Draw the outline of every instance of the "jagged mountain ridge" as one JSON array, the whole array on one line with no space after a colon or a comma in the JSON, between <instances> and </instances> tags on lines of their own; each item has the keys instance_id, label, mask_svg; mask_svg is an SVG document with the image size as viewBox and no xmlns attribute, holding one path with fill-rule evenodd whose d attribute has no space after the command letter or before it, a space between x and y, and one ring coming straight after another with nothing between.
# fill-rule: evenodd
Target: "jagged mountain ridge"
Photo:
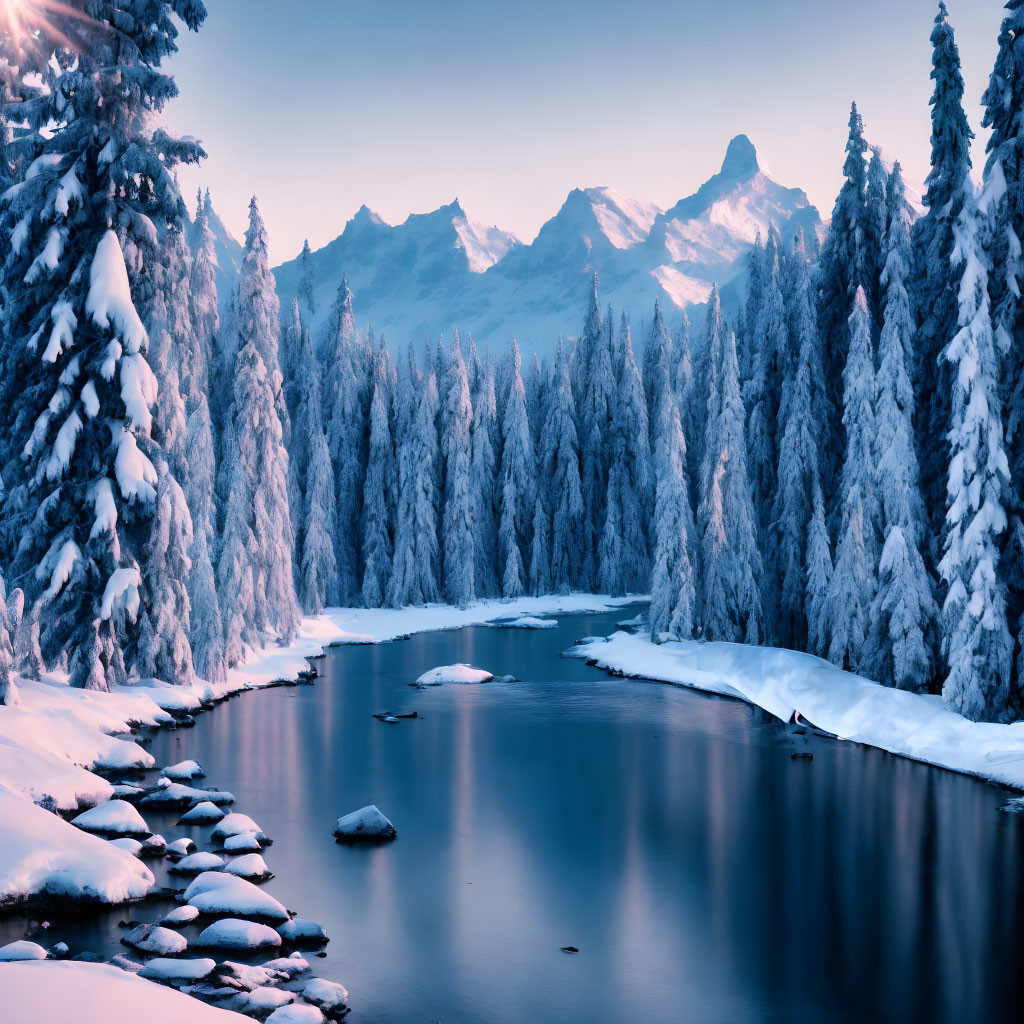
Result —
<instances>
[{"instance_id":1,"label":"jagged mountain ridge","mask_svg":"<svg viewBox=\"0 0 1024 1024\"><path fill-rule=\"evenodd\" d=\"M602 301L629 315L636 326L649 318L656 297L670 314L705 303L713 283L720 286L726 306L734 305L742 289L748 253L758 232L775 226L787 242L800 227L811 241L823 237L823 221L802 190L779 185L762 169L755 147L745 135L731 141L721 168L697 191L666 211L603 187L572 190L557 214L546 222L530 245L497 228L473 224L457 200L430 213L412 215L400 225L389 225L364 205L335 240L313 253L318 308L313 326L316 331L327 316L342 276L347 274L355 296L357 318L398 344L459 330L473 334L478 343L502 347L515 333L524 349L548 354L559 336L572 336L578 331L593 271L600 275ZM299 267L297 258L274 269L282 302L289 302L298 288Z\"/></svg>"}]
</instances>

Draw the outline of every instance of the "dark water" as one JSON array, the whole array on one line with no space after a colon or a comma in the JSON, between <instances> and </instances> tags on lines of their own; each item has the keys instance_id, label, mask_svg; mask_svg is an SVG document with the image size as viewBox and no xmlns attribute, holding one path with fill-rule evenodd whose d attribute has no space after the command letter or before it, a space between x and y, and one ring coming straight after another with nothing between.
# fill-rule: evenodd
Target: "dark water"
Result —
<instances>
[{"instance_id":1,"label":"dark water","mask_svg":"<svg viewBox=\"0 0 1024 1024\"><path fill-rule=\"evenodd\" d=\"M428 634L381 646L338 648L322 661L316 686L244 695L200 717L197 728L157 734L151 747L160 764L197 756L209 770L208 785L234 791L237 804L277 840L264 855L278 876L268 888L294 911L325 924L332 940L316 971L349 987L355 1022L492 1022L994 1021L1019 1019L1024 933L1021 820L997 811L1007 795L995 787L850 744L800 734L743 704L656 684L617 679L557 654L579 636L612 631L619 614L562 617L557 631L477 629ZM1 941L28 933L107 953L117 948L119 918L154 919L159 908L146 906L75 919L52 915L48 932L23 919L0 921ZM338 846L330 835L338 815L375 801L400 830L396 843L374 849ZM416 691L406 684L428 668L458 661L470 662L525 681ZM381 710L418 711L423 718L390 726L369 717ZM187 832L159 815L146 816L170 838ZM790 760L793 750L811 750L814 761Z\"/></svg>"}]
</instances>

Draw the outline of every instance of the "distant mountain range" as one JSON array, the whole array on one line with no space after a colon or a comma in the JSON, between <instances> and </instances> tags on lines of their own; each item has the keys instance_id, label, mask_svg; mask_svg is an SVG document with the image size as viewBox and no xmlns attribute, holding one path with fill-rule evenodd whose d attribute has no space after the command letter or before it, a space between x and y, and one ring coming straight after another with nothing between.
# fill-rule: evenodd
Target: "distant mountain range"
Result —
<instances>
[{"instance_id":1,"label":"distant mountain range","mask_svg":"<svg viewBox=\"0 0 1024 1024\"><path fill-rule=\"evenodd\" d=\"M607 187L575 189L530 245L495 227L482 227L470 221L458 200L433 212L413 215L400 225L389 225L364 205L335 240L312 254L316 274L317 328L327 316L342 276L347 274L354 294L357 319L398 344L453 332L471 333L480 345L504 346L514 334L525 349L549 353L559 336L573 337L581 327L592 272L599 273L602 302L628 314L636 326L649 319L657 297L668 314L705 303L713 284L719 284L727 308L737 303L745 279L746 257L757 235L775 226L787 242L800 227L809 240L823 238L823 220L802 189L780 186L762 168L751 140L741 134L730 142L721 169L696 192L665 212L654 205L632 200ZM298 287L299 267L297 258L274 269L282 302L290 301ZM230 264L239 261L237 245L218 222L219 257Z\"/></svg>"}]
</instances>

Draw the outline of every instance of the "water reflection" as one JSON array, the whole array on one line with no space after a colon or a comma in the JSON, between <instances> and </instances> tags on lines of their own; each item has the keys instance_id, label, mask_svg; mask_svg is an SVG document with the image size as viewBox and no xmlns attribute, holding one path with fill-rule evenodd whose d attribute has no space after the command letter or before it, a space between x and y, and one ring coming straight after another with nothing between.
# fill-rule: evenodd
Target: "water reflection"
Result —
<instances>
[{"instance_id":1,"label":"water reflection","mask_svg":"<svg viewBox=\"0 0 1024 1024\"><path fill-rule=\"evenodd\" d=\"M636 681L616 680L556 654L579 636L610 630L621 615L563 618L558 630L537 633L480 629L431 634L384 646L342 648L321 661L318 685L245 696L202 716L195 730L158 734L152 746L160 764L194 756L276 840L266 858L278 875L270 889L290 907L323 923L333 938L321 973L342 980L353 994L353 1022L710 1021L1011 1020L1021 998L1021 821L996 811L1005 796L992 786L848 744L801 736L743 704ZM330 833L339 814L375 801L400 829L397 843L365 849L337 846ZM417 691L406 685L427 668L467 660L527 682ZM57 920L51 932L82 947L110 949L120 935L117 911L76 921ZM423 718L388 726L369 717L383 709L418 711ZM36 922L0 922L0 937L31 931ZM168 820L157 820L169 838L184 833ZM813 762L790 760L796 749L813 752ZM582 949L576 957L558 951L569 943Z\"/></svg>"}]
</instances>

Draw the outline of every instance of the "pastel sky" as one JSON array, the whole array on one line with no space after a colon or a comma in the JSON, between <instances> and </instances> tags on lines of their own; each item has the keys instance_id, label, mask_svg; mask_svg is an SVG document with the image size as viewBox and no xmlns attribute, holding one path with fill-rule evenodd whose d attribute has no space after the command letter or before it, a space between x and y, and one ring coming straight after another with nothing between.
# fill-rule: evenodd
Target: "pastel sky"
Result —
<instances>
[{"instance_id":1,"label":"pastel sky","mask_svg":"<svg viewBox=\"0 0 1024 1024\"><path fill-rule=\"evenodd\" d=\"M361 0L207 0L211 15L201 32L181 39L181 51L169 65L183 93L168 112L174 128L202 139L210 155L202 169L183 176L183 187L210 186L217 209L233 232L243 234L249 194L257 194L267 223L275 262L292 258L308 235L314 249L334 238L363 202L392 223L459 198L471 219L504 227L529 242L574 186L609 185L632 197L669 207L717 170L731 136L748 133L776 181L804 188L827 218L840 182L849 103L858 100L870 140L901 160L915 188L928 172L930 31L937 4L929 0L652 0L640 3L615 0ZM1002 11L1000 0L948 0L963 60L969 116L977 131ZM979 141L974 164L984 163Z\"/></svg>"}]
</instances>

